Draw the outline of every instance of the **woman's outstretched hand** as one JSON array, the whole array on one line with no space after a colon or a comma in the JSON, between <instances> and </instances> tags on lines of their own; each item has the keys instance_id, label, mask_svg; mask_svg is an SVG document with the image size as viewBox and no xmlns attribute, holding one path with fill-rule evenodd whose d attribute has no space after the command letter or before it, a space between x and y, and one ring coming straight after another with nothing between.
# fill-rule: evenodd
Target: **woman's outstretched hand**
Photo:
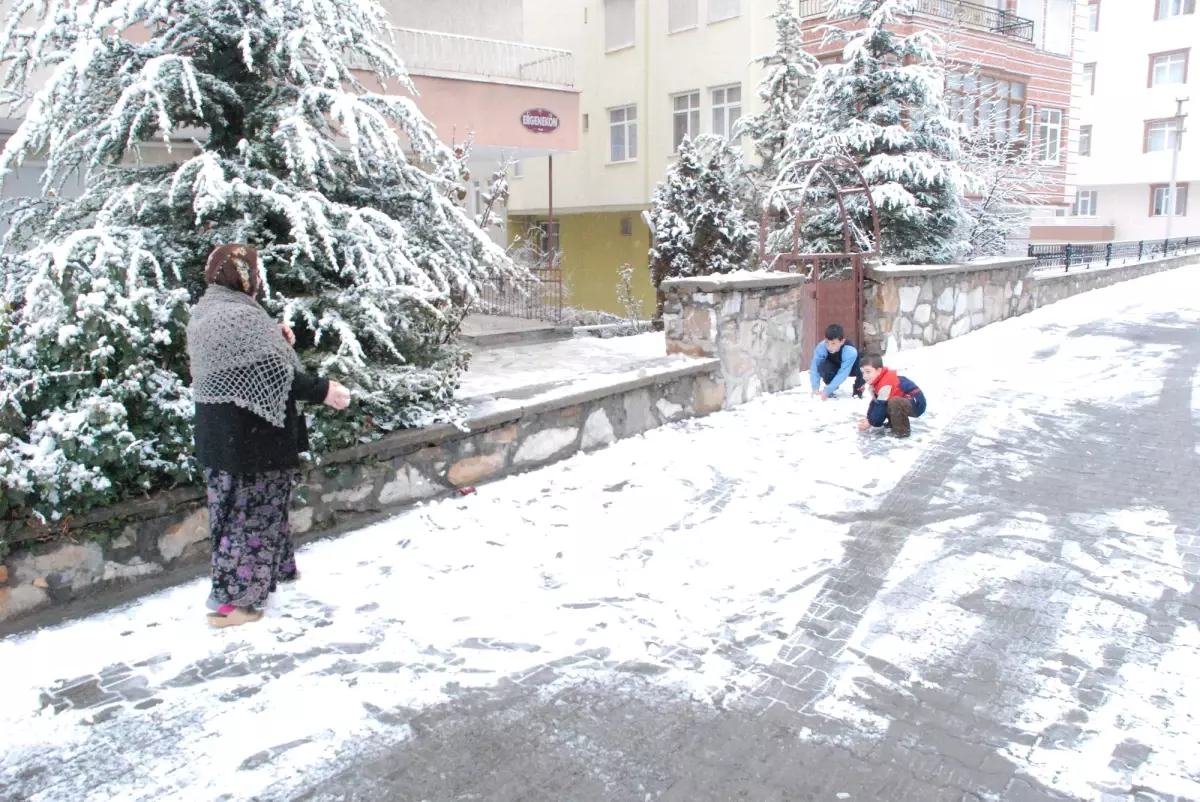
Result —
<instances>
[{"instance_id":1,"label":"woman's outstretched hand","mask_svg":"<svg viewBox=\"0 0 1200 802\"><path fill-rule=\"evenodd\" d=\"M337 410L344 410L349 406L351 399L351 395L349 390L338 382L330 380L326 397L324 401L325 405Z\"/></svg>"},{"instance_id":2,"label":"woman's outstretched hand","mask_svg":"<svg viewBox=\"0 0 1200 802\"><path fill-rule=\"evenodd\" d=\"M280 329L285 339L289 345L294 346L295 344L295 336L293 331L287 323L280 323Z\"/></svg>"}]
</instances>

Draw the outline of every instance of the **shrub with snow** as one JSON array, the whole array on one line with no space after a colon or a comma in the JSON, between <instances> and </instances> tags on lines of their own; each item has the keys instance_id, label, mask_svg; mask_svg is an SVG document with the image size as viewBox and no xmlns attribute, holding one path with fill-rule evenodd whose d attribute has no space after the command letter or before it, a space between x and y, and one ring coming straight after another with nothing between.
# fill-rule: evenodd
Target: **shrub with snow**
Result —
<instances>
[{"instance_id":1,"label":"shrub with snow","mask_svg":"<svg viewBox=\"0 0 1200 802\"><path fill-rule=\"evenodd\" d=\"M243 241L259 248L269 293L265 304L296 328L298 350L309 369L348 384L358 399L351 415L333 416L314 410L314 447L328 449L453 416L452 397L464 360L453 339L479 282L512 269L507 259L460 207L465 157L441 144L410 96L415 93L397 54L386 43L386 16L375 0L113 0L104 3L15 0L0 38L1 89L23 121L0 154L0 175L8 176L29 159L44 160L43 194L14 203L3 255L4 318L0 327L0 515L24 506L49 519L141 491L194 478L184 334L189 306L201 293L204 258L214 244Z\"/></svg>"},{"instance_id":2,"label":"shrub with snow","mask_svg":"<svg viewBox=\"0 0 1200 802\"><path fill-rule=\"evenodd\" d=\"M650 266L653 284L657 287L667 278L698 276L749 269L755 257L756 229L746 218L741 207L738 186L743 170L740 152L720 137L701 136L694 142L686 137L680 145L677 159L657 186L646 219L652 235ZM658 315L662 316L660 296Z\"/></svg>"},{"instance_id":3,"label":"shrub with snow","mask_svg":"<svg viewBox=\"0 0 1200 802\"><path fill-rule=\"evenodd\" d=\"M774 201L796 207L796 188L809 172L808 160L834 155L849 155L862 169L880 213L883 255L891 261L942 264L960 259L970 251L963 232L968 228L962 197L966 177L959 166L961 127L949 119L942 98L944 73L937 60L938 38L926 30L902 37L893 30L900 17L912 10L913 0L831 0L825 44L842 48L842 62L822 67L787 136L787 144L780 156L780 173L771 191ZM822 252L842 252L841 219L830 190L821 187L808 194L803 234L807 247ZM859 238L869 238L871 231L867 201L861 194L845 198ZM840 175L840 182L853 186L850 176Z\"/></svg>"}]
</instances>

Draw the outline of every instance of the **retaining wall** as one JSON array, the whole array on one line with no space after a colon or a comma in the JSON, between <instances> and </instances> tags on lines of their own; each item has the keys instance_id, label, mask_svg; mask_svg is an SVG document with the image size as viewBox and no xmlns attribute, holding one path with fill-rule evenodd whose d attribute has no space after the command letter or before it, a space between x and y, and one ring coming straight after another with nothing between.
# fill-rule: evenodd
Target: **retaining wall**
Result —
<instances>
[{"instance_id":1,"label":"retaining wall","mask_svg":"<svg viewBox=\"0 0 1200 802\"><path fill-rule=\"evenodd\" d=\"M962 335L986 325L1023 314L1074 295L1146 275L1200 263L1200 252L1156 260L1109 266L1073 267L1071 271L1036 270L1034 259L1018 258L948 266L893 266L868 268L863 344L870 350L891 350L936 344Z\"/></svg>"},{"instance_id":2,"label":"retaining wall","mask_svg":"<svg viewBox=\"0 0 1200 802\"><path fill-rule=\"evenodd\" d=\"M589 378L523 401L501 400L474 409L464 431L448 425L397 433L377 442L328 455L319 466L304 471L291 514L292 529L301 542L338 525L450 493L511 474L538 468L582 451L594 450L671 422L720 410L725 400L716 377L718 362L714 359L677 359L627 373ZM0 622L9 622L38 609L209 561L208 516L201 489L191 487L158 493L146 499L101 508L52 530L22 522L0 522L0 535L15 547L0 568Z\"/></svg>"}]
</instances>

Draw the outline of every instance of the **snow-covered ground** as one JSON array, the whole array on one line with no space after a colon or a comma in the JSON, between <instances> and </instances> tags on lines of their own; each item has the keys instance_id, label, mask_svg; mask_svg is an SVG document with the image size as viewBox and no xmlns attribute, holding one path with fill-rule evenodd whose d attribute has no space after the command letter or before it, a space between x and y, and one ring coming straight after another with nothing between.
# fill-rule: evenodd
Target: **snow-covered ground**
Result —
<instances>
[{"instance_id":1,"label":"snow-covered ground","mask_svg":"<svg viewBox=\"0 0 1200 802\"><path fill-rule=\"evenodd\" d=\"M378 711L419 710L476 689L547 674L546 688L614 675L615 664L651 665L646 680L722 707L758 705L770 668L836 572L861 560L862 522L888 517L907 527L880 585L858 611L852 641L819 670L828 677L809 708L857 738L883 737L890 723L860 698L866 658L885 661L915 682L934 687L970 656L995 662L1009 691L985 699L992 721L1031 738L997 745L1004 757L1041 783L1080 798L1098 799L1101 789L1145 785L1187 798L1200 798L1194 754L1200 739L1200 692L1188 678L1200 663L1200 631L1178 611L1197 581L1175 507L1144 488L1088 486L1087 500L1065 499L1061 517L1046 515L1056 493L1080 495L1073 486L1047 487L1043 477L1069 444L1096 443L1096 460L1115 459L1098 421L1140 410L1153 416L1180 360L1200 363L1200 341L1183 336L1200 321L1200 271L1189 268L1082 296L933 348L902 353L890 362L921 385L931 404L908 442L857 433L861 401L817 401L801 390L758 400L733 411L655 431L549 468L481 487L477 495L423 505L379 525L302 549L302 582L279 593L262 624L214 633L203 626L205 583L191 582L108 613L0 642L4 695L0 710L0 800L284 799L412 734ZM145 698L57 705L85 678L109 672ZM1184 438L1193 454L1200 382L1189 367L1184 386ZM1132 741L1149 752L1132 769L1115 765L1113 750ZM1122 327L1179 328L1181 342L1129 335ZM1066 720L1078 728L1069 744L1045 736ZM1143 475L1152 459L1129 452L1130 474ZM1161 607L1165 627L1146 635L1141 625ZM1079 474L1096 474L1086 448L1075 457ZM998 624L997 608L1017 611L1011 631ZM1099 672L1095 694L1079 701L1091 672ZM1194 496L1194 485L1164 492ZM1133 656L1113 663L1113 648ZM1080 402L1101 417L1079 415ZM1072 717L1085 703L1085 724Z\"/></svg>"}]
</instances>

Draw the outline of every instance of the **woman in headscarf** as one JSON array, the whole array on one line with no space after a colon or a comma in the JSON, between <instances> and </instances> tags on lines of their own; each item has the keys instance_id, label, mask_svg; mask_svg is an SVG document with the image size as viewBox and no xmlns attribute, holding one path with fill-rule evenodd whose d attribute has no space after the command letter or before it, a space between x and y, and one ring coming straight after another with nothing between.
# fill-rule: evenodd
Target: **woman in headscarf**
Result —
<instances>
[{"instance_id":1,"label":"woman in headscarf","mask_svg":"<svg viewBox=\"0 0 1200 802\"><path fill-rule=\"evenodd\" d=\"M212 550L212 586L207 623L215 627L233 626L260 620L267 597L278 584L298 578L287 512L300 465L299 455L309 449L305 418L297 409L297 402L322 403L340 410L349 406L350 392L339 383L306 374L292 347L295 338L287 326L274 323L256 299L262 284L257 251L250 246L233 244L215 248L205 268L206 291L192 312L187 332L195 405L196 456L205 469Z\"/></svg>"}]
</instances>

